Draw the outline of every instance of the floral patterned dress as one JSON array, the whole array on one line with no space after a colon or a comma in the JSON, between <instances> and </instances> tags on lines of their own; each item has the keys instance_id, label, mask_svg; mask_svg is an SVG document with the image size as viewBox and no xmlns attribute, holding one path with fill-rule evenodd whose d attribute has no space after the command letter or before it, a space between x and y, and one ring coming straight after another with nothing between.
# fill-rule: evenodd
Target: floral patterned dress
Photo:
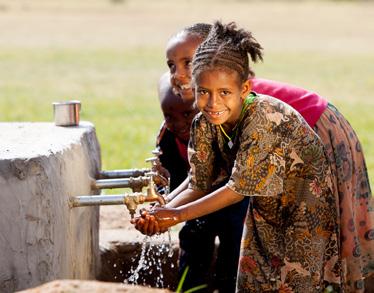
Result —
<instances>
[{"instance_id":1,"label":"floral patterned dress","mask_svg":"<svg viewBox=\"0 0 374 293\"><path fill-rule=\"evenodd\" d=\"M339 229L337 221L337 202L331 190L331 175L321 141L298 113L285 103L268 96L257 95L253 102L248 106L237 128L233 147L229 148L219 126L211 124L202 114L196 116L192 126L192 134L189 146L189 157L191 168L190 188L209 193L216 184L226 181L226 186L238 193L251 198L244 227L237 283L237 292L322 292L328 284L332 284L337 288L341 287L341 265L339 253Z\"/></svg>"},{"instance_id":2,"label":"floral patterned dress","mask_svg":"<svg viewBox=\"0 0 374 293\"><path fill-rule=\"evenodd\" d=\"M333 191L336 197L339 198L340 240L340 247L345 291L358 293L365 291L365 283L373 282L373 277L363 280L367 277L374 274L374 200L371 190L363 151L359 140L354 130L348 122L333 105L329 104L327 108L315 125L314 130L321 139L323 143L332 174Z\"/></svg>"}]
</instances>

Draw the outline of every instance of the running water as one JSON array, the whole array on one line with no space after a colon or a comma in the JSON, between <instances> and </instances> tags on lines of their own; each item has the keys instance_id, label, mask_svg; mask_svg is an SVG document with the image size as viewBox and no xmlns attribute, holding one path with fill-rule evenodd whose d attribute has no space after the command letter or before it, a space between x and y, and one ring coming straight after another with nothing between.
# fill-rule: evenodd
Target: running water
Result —
<instances>
[{"instance_id":1,"label":"running water","mask_svg":"<svg viewBox=\"0 0 374 293\"><path fill-rule=\"evenodd\" d=\"M170 258L172 257L174 252L173 249L172 245L171 232L170 228L168 228L168 234L169 246L169 250L168 257Z\"/></svg>"},{"instance_id":2,"label":"running water","mask_svg":"<svg viewBox=\"0 0 374 293\"><path fill-rule=\"evenodd\" d=\"M123 280L125 284L143 285L142 282L144 283L145 279L141 280L141 276L145 276L156 275L156 287L160 288L164 288L164 277L162 269L163 265L169 262L171 263L170 267L174 268L173 260L172 262L171 259L174 252L172 243L171 232L170 227L167 232L168 234L168 245L165 239L165 234L151 236L145 236L142 243L140 257L137 267L133 268L129 271L130 275L127 280ZM163 192L165 197L169 194L170 178L169 179L169 184L165 187ZM136 262L136 257L132 258L132 262ZM155 241L151 241L152 238ZM153 271L154 268L157 271Z\"/></svg>"},{"instance_id":3,"label":"running water","mask_svg":"<svg viewBox=\"0 0 374 293\"><path fill-rule=\"evenodd\" d=\"M168 244L165 238L165 234L152 236L145 236L142 243L140 257L138 263L136 267L132 267L129 272L130 276L124 282L125 284L144 285L145 277L154 276L156 280L156 288L164 288L164 277L162 268L165 264L169 262L171 263L170 267L174 269L174 264L170 259L173 255L173 250L170 229L168 231ZM136 256L132 260L134 263L136 260Z\"/></svg>"}]
</instances>

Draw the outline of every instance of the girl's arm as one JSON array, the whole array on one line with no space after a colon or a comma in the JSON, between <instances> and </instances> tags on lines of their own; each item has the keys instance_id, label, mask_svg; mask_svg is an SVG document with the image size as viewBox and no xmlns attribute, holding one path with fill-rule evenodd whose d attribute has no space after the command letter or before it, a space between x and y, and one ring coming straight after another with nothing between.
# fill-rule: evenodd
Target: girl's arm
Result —
<instances>
[{"instance_id":1,"label":"girl's arm","mask_svg":"<svg viewBox=\"0 0 374 293\"><path fill-rule=\"evenodd\" d=\"M197 218L216 211L230 205L240 201L245 197L242 195L237 193L229 188L225 186L203 197L175 208L157 208L149 213L155 217L159 231L165 231L169 227L177 224L181 222ZM192 191L189 188L186 192ZM191 198L192 198L194 194L191 194Z\"/></svg>"},{"instance_id":2,"label":"girl's arm","mask_svg":"<svg viewBox=\"0 0 374 293\"><path fill-rule=\"evenodd\" d=\"M153 235L153 234L166 231L166 229L160 229L157 222L152 214L152 210L157 210L158 206L156 206L151 210L143 210L140 216L135 218L131 220L131 223L135 225L135 228L144 234L149 235ZM188 182L188 177L179 187L170 194L172 195L178 189L184 190L180 193L174 195L172 200L164 206L167 208L174 208L193 201L203 196L204 192L192 190L187 188Z\"/></svg>"}]
</instances>

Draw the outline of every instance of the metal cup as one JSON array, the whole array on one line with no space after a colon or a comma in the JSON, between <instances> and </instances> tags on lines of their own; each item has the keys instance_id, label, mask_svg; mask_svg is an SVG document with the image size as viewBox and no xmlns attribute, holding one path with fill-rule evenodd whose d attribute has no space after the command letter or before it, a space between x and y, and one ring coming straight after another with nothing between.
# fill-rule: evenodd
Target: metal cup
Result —
<instances>
[{"instance_id":1,"label":"metal cup","mask_svg":"<svg viewBox=\"0 0 374 293\"><path fill-rule=\"evenodd\" d=\"M81 102L77 100L70 100L72 101L58 102L54 102L53 104L54 116L54 121L56 126L75 126L79 125Z\"/></svg>"}]
</instances>

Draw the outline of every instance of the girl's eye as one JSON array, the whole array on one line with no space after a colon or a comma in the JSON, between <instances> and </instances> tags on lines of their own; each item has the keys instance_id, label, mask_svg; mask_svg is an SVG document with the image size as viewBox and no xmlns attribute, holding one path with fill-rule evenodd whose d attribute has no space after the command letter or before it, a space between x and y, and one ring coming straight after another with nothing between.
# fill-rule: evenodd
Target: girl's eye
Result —
<instances>
[{"instance_id":1,"label":"girl's eye","mask_svg":"<svg viewBox=\"0 0 374 293\"><path fill-rule=\"evenodd\" d=\"M203 89L200 89L197 91L199 95L203 95L207 94L207 91Z\"/></svg>"},{"instance_id":2,"label":"girl's eye","mask_svg":"<svg viewBox=\"0 0 374 293\"><path fill-rule=\"evenodd\" d=\"M190 60L186 61L185 62L186 67L191 67L192 65L192 61Z\"/></svg>"}]
</instances>

